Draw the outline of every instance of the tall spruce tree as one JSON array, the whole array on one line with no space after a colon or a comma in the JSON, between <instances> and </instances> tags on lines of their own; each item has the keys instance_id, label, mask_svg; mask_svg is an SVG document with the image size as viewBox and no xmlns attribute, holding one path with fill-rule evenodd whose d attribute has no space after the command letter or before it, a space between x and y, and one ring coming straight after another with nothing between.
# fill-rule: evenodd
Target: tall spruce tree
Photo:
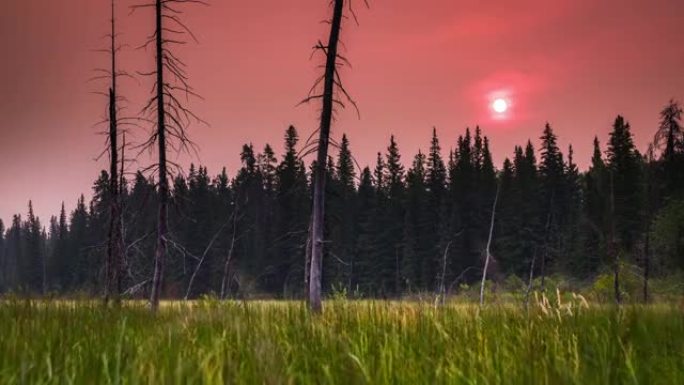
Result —
<instances>
[{"instance_id":1,"label":"tall spruce tree","mask_svg":"<svg viewBox=\"0 0 684 385\"><path fill-rule=\"evenodd\" d=\"M22 273L22 285L25 291L31 294L44 294L45 291L43 274L44 270L44 246L42 234L42 227L38 218L34 214L32 202L29 200L27 219L23 226L23 231L24 251L20 266Z\"/></svg>"},{"instance_id":2,"label":"tall spruce tree","mask_svg":"<svg viewBox=\"0 0 684 385\"><path fill-rule=\"evenodd\" d=\"M282 161L278 167L277 174L278 227L277 231L278 241L276 245L280 259L279 268L283 288L289 288L282 291L293 293L302 288L301 277L303 276L305 249L310 216L310 199L305 166L298 156L297 146L299 139L295 126L289 126L285 134L285 149Z\"/></svg>"},{"instance_id":3,"label":"tall spruce tree","mask_svg":"<svg viewBox=\"0 0 684 385\"><path fill-rule=\"evenodd\" d=\"M353 273L355 261L356 227L356 172L348 138L343 134L338 155L334 168L335 179L330 187L329 211L331 219L329 228L331 241L330 252L330 258L331 273L326 275L331 277L330 282L337 288L345 288L351 292L351 277Z\"/></svg>"},{"instance_id":4,"label":"tall spruce tree","mask_svg":"<svg viewBox=\"0 0 684 385\"><path fill-rule=\"evenodd\" d=\"M9 290L16 291L21 289L20 285L21 285L20 261L24 260L24 245L22 231L22 219L20 215L16 214L12 216L12 222L6 236L6 243L7 243L5 256L6 260L4 273L6 284Z\"/></svg>"},{"instance_id":5,"label":"tall spruce tree","mask_svg":"<svg viewBox=\"0 0 684 385\"><path fill-rule=\"evenodd\" d=\"M442 157L440 144L435 127L432 133L430 148L427 158L426 183L428 192L427 197L427 223L431 226L427 229L426 236L426 245L432 245L428 251L427 249L428 258L424 259L422 271L423 275L421 279L425 284L428 290L435 290L440 272L441 260L445 245L442 244L443 227L446 221L444 212L442 209L446 199L446 186L447 180L446 167Z\"/></svg>"},{"instance_id":6,"label":"tall spruce tree","mask_svg":"<svg viewBox=\"0 0 684 385\"><path fill-rule=\"evenodd\" d=\"M560 227L562 213L560 208L564 199L563 195L564 171L565 167L562 154L557 144L557 137L547 122L541 138L541 161L539 167L541 209L541 217L543 224L540 269L542 290L545 290L545 279L548 272L549 265L559 254L561 232Z\"/></svg>"},{"instance_id":7,"label":"tall spruce tree","mask_svg":"<svg viewBox=\"0 0 684 385\"><path fill-rule=\"evenodd\" d=\"M585 176L584 191L584 216L586 224L583 228L584 247L586 272L591 274L596 272L600 265L607 263L607 238L609 230L610 209L609 204L610 186L609 173L604 161L598 138L595 138L593 144L593 154L590 167Z\"/></svg>"},{"instance_id":8,"label":"tall spruce tree","mask_svg":"<svg viewBox=\"0 0 684 385\"><path fill-rule=\"evenodd\" d=\"M671 99L667 106L662 110L660 115L661 119L658 131L655 136L654 142L655 146L662 149L661 161L663 165L663 178L665 182L665 195L670 196L681 193L684 188L684 177L681 171L684 166L684 130L681 123L682 113L682 109L678 102Z\"/></svg>"},{"instance_id":9,"label":"tall spruce tree","mask_svg":"<svg viewBox=\"0 0 684 385\"><path fill-rule=\"evenodd\" d=\"M375 274L375 261L377 253L377 249L376 245L378 230L377 213L378 207L377 203L378 189L372 173L369 167L365 167L362 171L359 184L357 198L357 203L358 215L357 219L358 225L357 230L359 234L356 246L356 261L354 265L354 272L351 285L354 289L359 289L364 293L370 295L374 295L377 286L374 278Z\"/></svg>"},{"instance_id":10,"label":"tall spruce tree","mask_svg":"<svg viewBox=\"0 0 684 385\"><path fill-rule=\"evenodd\" d=\"M634 144L629 123L621 116L617 116L610 137L607 151L608 167L612 181L612 192L614 203L614 219L616 240L624 252L632 252L639 233L642 228L643 223L642 219L643 195L641 165L641 157Z\"/></svg>"},{"instance_id":11,"label":"tall spruce tree","mask_svg":"<svg viewBox=\"0 0 684 385\"><path fill-rule=\"evenodd\" d=\"M51 231L52 245L48 266L48 269L51 273L51 287L63 293L69 282L69 259L68 252L69 248L68 241L68 228L67 217L64 203L62 203L59 215L54 232Z\"/></svg>"},{"instance_id":12,"label":"tall spruce tree","mask_svg":"<svg viewBox=\"0 0 684 385\"><path fill-rule=\"evenodd\" d=\"M71 260L69 264L70 274L70 288L76 290L85 290L90 280L88 274L90 269L89 252L90 243L89 238L89 214L85 202L85 198L82 194L77 202L75 210L71 213L69 239L69 255Z\"/></svg>"},{"instance_id":13,"label":"tall spruce tree","mask_svg":"<svg viewBox=\"0 0 684 385\"><path fill-rule=\"evenodd\" d=\"M382 219L381 247L383 251L382 269L379 279L383 282L381 285L384 291L389 294L398 295L402 289L401 284L402 225L404 217L405 182L404 168L401 161L401 157L398 146L392 134L385 158L386 162L385 177L387 206Z\"/></svg>"},{"instance_id":14,"label":"tall spruce tree","mask_svg":"<svg viewBox=\"0 0 684 385\"><path fill-rule=\"evenodd\" d=\"M581 235L579 227L581 218L582 190L580 175L578 168L574 160L574 151L571 144L568 149L568 155L564 173L564 180L563 205L562 210L563 214L561 226L562 227L561 254L564 259L562 262L566 272L571 273L581 273L586 271L583 260L581 262Z\"/></svg>"},{"instance_id":15,"label":"tall spruce tree","mask_svg":"<svg viewBox=\"0 0 684 385\"><path fill-rule=\"evenodd\" d=\"M412 166L407 173L407 184L405 206L405 218L403 224L404 229L403 234L403 254L401 267L403 288L409 292L422 290L427 283L423 281L423 261L430 257L429 252L431 248L426 242L428 227L426 211L427 198L426 175L426 157L420 150L414 158Z\"/></svg>"}]
</instances>

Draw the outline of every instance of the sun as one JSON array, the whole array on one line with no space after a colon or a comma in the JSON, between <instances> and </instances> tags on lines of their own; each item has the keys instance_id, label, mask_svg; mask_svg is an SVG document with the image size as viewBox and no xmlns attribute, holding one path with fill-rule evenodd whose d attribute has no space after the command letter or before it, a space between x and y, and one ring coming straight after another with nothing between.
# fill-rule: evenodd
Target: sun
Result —
<instances>
[{"instance_id":1,"label":"sun","mask_svg":"<svg viewBox=\"0 0 684 385\"><path fill-rule=\"evenodd\" d=\"M502 114L506 112L508 110L509 106L508 102L504 99L502 98L498 98L493 101L492 106L493 110L497 113Z\"/></svg>"}]
</instances>

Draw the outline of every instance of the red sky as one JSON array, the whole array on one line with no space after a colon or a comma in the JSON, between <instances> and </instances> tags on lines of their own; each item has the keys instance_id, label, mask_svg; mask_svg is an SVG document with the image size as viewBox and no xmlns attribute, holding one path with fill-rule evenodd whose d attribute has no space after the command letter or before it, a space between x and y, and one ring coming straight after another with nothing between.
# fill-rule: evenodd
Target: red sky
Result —
<instances>
[{"instance_id":1,"label":"red sky","mask_svg":"<svg viewBox=\"0 0 684 385\"><path fill-rule=\"evenodd\" d=\"M350 111L340 114L333 135L349 134L353 151L362 164L371 163L376 152L385 148L391 134L396 134L405 162L428 145L431 128L436 125L446 152L466 126L480 125L490 138L497 165L512 152L514 145L537 139L547 119L557 131L563 149L572 141L581 167L587 164L594 134L605 143L614 115L623 113L631 123L640 149L645 148L657 125L658 113L669 98L684 99L684 50L681 40L684 17L684 2L677 0L427 0L371 0L371 10L358 8L360 27L348 23L344 32L346 54L355 66L343 74L361 109L361 121ZM106 46L108 0L5 0L0 17L0 176L0 217L7 223L12 213L23 212L30 198L45 223L64 200L70 210L80 192L90 193L91 183L106 163L94 161L104 143L92 125L103 117L106 101L91 92L103 90L106 85L86 82L95 67L106 65L106 57L91 50ZM211 7L189 7L185 19L201 42L181 50L196 89L207 100L192 102L193 109L211 125L191 127L191 135L201 148L199 161L216 173L225 164L232 176L239 165L240 145L251 140L259 150L268 141L281 152L283 131L293 123L305 138L316 126L317 106L295 107L315 80L317 59L309 60L312 45L326 34L326 25L319 23L328 13L327 0L211 0ZM121 40L136 48L151 30L151 13L143 11L127 15L134 0L119 0ZM120 66L131 72L151 69L152 53L129 49L121 54ZM145 78L141 82L125 81L120 91L130 98L129 113L135 115L151 85ZM488 107L490 94L505 92L513 104L508 119L494 119ZM150 162L143 157L140 166Z\"/></svg>"}]
</instances>

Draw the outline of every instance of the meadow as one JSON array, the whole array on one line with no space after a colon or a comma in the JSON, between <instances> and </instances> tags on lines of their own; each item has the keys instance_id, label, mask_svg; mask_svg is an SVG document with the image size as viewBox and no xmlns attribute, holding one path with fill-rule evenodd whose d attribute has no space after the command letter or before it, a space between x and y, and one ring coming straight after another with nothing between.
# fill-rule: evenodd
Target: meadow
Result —
<instances>
[{"instance_id":1,"label":"meadow","mask_svg":"<svg viewBox=\"0 0 684 385\"><path fill-rule=\"evenodd\" d=\"M157 315L151 314L143 302L127 302L120 308L107 308L98 302L5 300L0 305L0 384L449 384L684 384L684 310L675 304L613 306L588 304L582 297L563 302L537 297L529 308L508 304L479 306L460 303L390 302L326 300L323 315L312 315L301 302L271 301L227 302L208 300L189 302L164 302Z\"/></svg>"}]
</instances>

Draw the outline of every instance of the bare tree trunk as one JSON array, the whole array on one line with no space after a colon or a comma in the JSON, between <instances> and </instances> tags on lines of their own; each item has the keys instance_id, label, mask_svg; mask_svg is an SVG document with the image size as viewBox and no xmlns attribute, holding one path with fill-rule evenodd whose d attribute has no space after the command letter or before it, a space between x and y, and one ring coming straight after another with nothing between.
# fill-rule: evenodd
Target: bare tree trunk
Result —
<instances>
[{"instance_id":1,"label":"bare tree trunk","mask_svg":"<svg viewBox=\"0 0 684 385\"><path fill-rule=\"evenodd\" d=\"M305 298L309 299L310 268L311 266L311 255L312 249L311 245L312 229L312 221L311 219L308 228L306 241L305 248L304 283L305 294Z\"/></svg>"},{"instance_id":2,"label":"bare tree trunk","mask_svg":"<svg viewBox=\"0 0 684 385\"><path fill-rule=\"evenodd\" d=\"M611 169L610 174L610 204L611 216L610 239L610 246L614 264L614 291L615 301L617 305L621 305L620 278L620 257L615 238L615 206L614 183L613 171Z\"/></svg>"},{"instance_id":3,"label":"bare tree trunk","mask_svg":"<svg viewBox=\"0 0 684 385\"><path fill-rule=\"evenodd\" d=\"M535 248L532 259L530 265L529 275L527 289L526 287L525 300L525 308L528 308L530 295L533 284L534 274L534 268L536 260L537 251L535 246Z\"/></svg>"},{"instance_id":4,"label":"bare tree trunk","mask_svg":"<svg viewBox=\"0 0 684 385\"><path fill-rule=\"evenodd\" d=\"M311 268L309 288L309 305L312 310L317 313L322 311L321 295L322 277L322 264L324 237L325 184L326 179L329 138L333 112L336 65L338 54L338 46L343 14L344 0L334 0L334 7L329 42L326 49L327 57L325 69L324 88L322 99L322 108L319 137L317 161L315 170L314 181L311 258Z\"/></svg>"},{"instance_id":5,"label":"bare tree trunk","mask_svg":"<svg viewBox=\"0 0 684 385\"><path fill-rule=\"evenodd\" d=\"M401 273L399 257L399 246L395 244L395 295L400 298L401 292Z\"/></svg>"},{"instance_id":6,"label":"bare tree trunk","mask_svg":"<svg viewBox=\"0 0 684 385\"><path fill-rule=\"evenodd\" d=\"M233 214L233 226L232 233L231 242L228 253L225 260L222 278L220 293L220 297L222 300L226 298L230 277L230 268L232 261L236 239L237 223L237 213L238 207L236 204Z\"/></svg>"},{"instance_id":7,"label":"bare tree trunk","mask_svg":"<svg viewBox=\"0 0 684 385\"><path fill-rule=\"evenodd\" d=\"M158 146L159 198L157 235L152 286L150 301L151 308L154 313L158 309L161 292L165 261L167 251L168 217L167 219L169 193L166 152L166 134L164 92L163 40L162 13L162 0L156 0L155 6L156 32L156 60L157 108L157 138Z\"/></svg>"},{"instance_id":8,"label":"bare tree trunk","mask_svg":"<svg viewBox=\"0 0 684 385\"><path fill-rule=\"evenodd\" d=\"M449 249L452 242L450 241L447 245L443 254L442 261L442 266L440 280L439 290L438 295L440 299L441 304L445 304L446 290L446 274L447 258Z\"/></svg>"},{"instance_id":9,"label":"bare tree trunk","mask_svg":"<svg viewBox=\"0 0 684 385\"><path fill-rule=\"evenodd\" d=\"M493 236L495 221L496 212L501 185L500 182L497 187L497 191L493 205L490 226L489 234L486 249L486 256L485 263L483 271L482 279L480 291L480 306L484 306L484 295L486 280L487 272L491 257L491 245Z\"/></svg>"},{"instance_id":10,"label":"bare tree trunk","mask_svg":"<svg viewBox=\"0 0 684 385\"><path fill-rule=\"evenodd\" d=\"M546 266L546 261L548 257L549 241L549 236L551 224L554 203L555 193L555 189L551 196L549 206L549 211L547 215L547 220L545 225L544 238L544 249L542 255L540 271L541 280L540 284L540 288L543 293L545 290Z\"/></svg>"},{"instance_id":11,"label":"bare tree trunk","mask_svg":"<svg viewBox=\"0 0 684 385\"><path fill-rule=\"evenodd\" d=\"M109 183L110 205L109 209L110 213L108 236L104 302L108 303L111 298L115 304L119 304L121 291L121 279L122 255L123 250L122 239L119 178L118 171L118 154L117 81L116 53L118 48L116 44L115 11L115 2L111 0L111 7L111 86L109 90L109 131L108 136L110 160L110 179Z\"/></svg>"},{"instance_id":12,"label":"bare tree trunk","mask_svg":"<svg viewBox=\"0 0 684 385\"><path fill-rule=\"evenodd\" d=\"M127 253L126 241L125 214L124 192L125 184L125 160L126 138L126 133L124 130L122 133L121 156L119 176L119 220L121 239L121 245L122 249L120 254L121 258L120 263L120 275L118 281L121 293L123 293L123 280L125 275L128 270Z\"/></svg>"},{"instance_id":13,"label":"bare tree trunk","mask_svg":"<svg viewBox=\"0 0 684 385\"><path fill-rule=\"evenodd\" d=\"M188 300L190 295L192 291L192 287L197 276L208 254L211 250L214 244L224 229L230 222L233 218L229 218L228 221L221 226L210 240L198 262L189 281L184 299L186 301Z\"/></svg>"},{"instance_id":14,"label":"bare tree trunk","mask_svg":"<svg viewBox=\"0 0 684 385\"><path fill-rule=\"evenodd\" d=\"M646 238L645 240L644 255L643 278L643 299L644 303L649 303L649 289L650 267L650 222L647 228Z\"/></svg>"},{"instance_id":15,"label":"bare tree trunk","mask_svg":"<svg viewBox=\"0 0 684 385\"><path fill-rule=\"evenodd\" d=\"M48 249L47 242L43 244L42 261L42 294L44 298L47 294L47 290L48 286L47 277L48 271L47 267ZM1 281L0 283L0 290L1 288Z\"/></svg>"}]
</instances>

